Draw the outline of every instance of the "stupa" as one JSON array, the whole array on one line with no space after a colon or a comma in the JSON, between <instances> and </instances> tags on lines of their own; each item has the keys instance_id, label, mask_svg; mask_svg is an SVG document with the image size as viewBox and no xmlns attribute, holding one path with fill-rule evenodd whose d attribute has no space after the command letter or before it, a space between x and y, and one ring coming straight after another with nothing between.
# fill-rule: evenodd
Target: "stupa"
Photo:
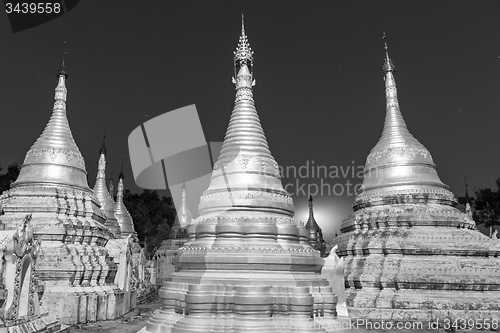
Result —
<instances>
[{"instance_id":1,"label":"stupa","mask_svg":"<svg viewBox=\"0 0 500 333\"><path fill-rule=\"evenodd\" d=\"M293 219L294 207L292 199L282 187L278 165L271 153L255 107L252 88L255 83L253 76L253 55L242 23L241 35L234 57L236 98L221 152L214 167L209 187L200 198L199 215L188 228L188 242L180 249L175 261L176 270L158 293L163 305L160 311L152 315L142 332L184 333L189 332L258 332L265 333L288 332L325 332L319 322L321 318L335 318L336 297L326 279L320 273L324 260L307 242L308 232L303 223Z\"/></svg>"},{"instance_id":2,"label":"stupa","mask_svg":"<svg viewBox=\"0 0 500 333\"><path fill-rule=\"evenodd\" d=\"M44 290L41 299L42 304L41 311L49 311L67 325L99 320L115 319L127 296L114 283L117 266L105 247L113 235L104 224L106 219L101 211L99 202L88 185L84 160L73 138L68 122L66 110L66 85L67 75L63 58L63 64L57 75L58 82L55 92L55 101L51 117L43 132L27 153L17 179L0 198L0 206L4 214L1 219L6 229L14 229L18 227L25 216L31 213L34 238L41 241L41 247L38 255L36 273Z\"/></svg>"},{"instance_id":3,"label":"stupa","mask_svg":"<svg viewBox=\"0 0 500 333\"><path fill-rule=\"evenodd\" d=\"M123 162L122 160L122 167L121 171L119 175L119 180L117 190L117 194L116 201L114 205L114 213L118 220L119 225L121 232L121 237L127 237L131 234L135 240L137 245L139 245L137 237L137 232L135 231L133 219L131 215L126 207L124 203L123 197L124 185Z\"/></svg>"},{"instance_id":4,"label":"stupa","mask_svg":"<svg viewBox=\"0 0 500 333\"><path fill-rule=\"evenodd\" d=\"M111 170L109 183L108 190L108 191L110 195L111 199L115 204L114 186L113 177L113 173Z\"/></svg>"},{"instance_id":5,"label":"stupa","mask_svg":"<svg viewBox=\"0 0 500 333\"><path fill-rule=\"evenodd\" d=\"M121 232L121 239L129 239L131 244L131 265L132 263L131 282L132 286L137 290L137 303L141 303L143 302L153 295L156 290L156 284L152 284L152 280L156 281L156 276L146 275L147 267L152 265L146 254L146 248L140 245L137 233L135 230L133 219L124 203L124 183L123 160L117 188L117 198L114 207L115 216L117 217Z\"/></svg>"},{"instance_id":6,"label":"stupa","mask_svg":"<svg viewBox=\"0 0 500 333\"><path fill-rule=\"evenodd\" d=\"M429 152L408 130L400 110L394 76L395 67L389 56L386 43L385 63L386 115L382 136L367 157L364 174L362 191L356 198L353 205L354 213L341 224L342 233L337 240L338 247L337 254L345 258L345 277L348 311L352 320L358 319L396 321L435 322L439 319L440 326L461 323L472 319L482 323L500 320L500 257L500 242L493 241L475 229L475 224L470 216L459 211L455 197L438 176L435 164Z\"/></svg>"},{"instance_id":7,"label":"stupa","mask_svg":"<svg viewBox=\"0 0 500 333\"><path fill-rule=\"evenodd\" d=\"M313 205L313 199L310 194L309 201L309 215L308 219L306 223L306 228L308 231L308 243L315 249L319 251L322 257L324 257L326 252L326 244L323 237L322 229L317 223L314 216Z\"/></svg>"},{"instance_id":8,"label":"stupa","mask_svg":"<svg viewBox=\"0 0 500 333\"><path fill-rule=\"evenodd\" d=\"M160 286L175 270L174 261L179 249L187 242L187 229L192 221L192 216L187 205L187 197L185 181L184 180L181 192L181 203L168 238L164 240L156 252L155 256L157 261L157 282Z\"/></svg>"},{"instance_id":9,"label":"stupa","mask_svg":"<svg viewBox=\"0 0 500 333\"><path fill-rule=\"evenodd\" d=\"M106 218L104 225L112 232L115 237L120 237L121 231L117 218L115 215L115 207L114 201L111 196L106 185L106 155L107 151L105 145L105 141L106 135L104 135L103 140L102 146L99 152L98 169L96 180L93 191L101 206L101 210L104 214Z\"/></svg>"}]
</instances>

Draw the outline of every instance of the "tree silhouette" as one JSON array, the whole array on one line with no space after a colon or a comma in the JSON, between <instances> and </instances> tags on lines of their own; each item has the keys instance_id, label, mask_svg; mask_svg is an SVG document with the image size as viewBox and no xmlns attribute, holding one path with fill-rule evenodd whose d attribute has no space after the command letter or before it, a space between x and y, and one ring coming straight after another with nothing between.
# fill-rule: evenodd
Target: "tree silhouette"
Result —
<instances>
[{"instance_id":1,"label":"tree silhouette","mask_svg":"<svg viewBox=\"0 0 500 333\"><path fill-rule=\"evenodd\" d=\"M20 166L16 163L12 163L14 164L9 165L6 172L2 174L0 174L0 194L5 191L9 189L10 189L10 184L16 180L18 176L20 171ZM0 166L0 171L2 171L2 169Z\"/></svg>"},{"instance_id":2,"label":"tree silhouette","mask_svg":"<svg viewBox=\"0 0 500 333\"><path fill-rule=\"evenodd\" d=\"M459 204L465 205L468 201L471 206L472 210L472 216L477 225L483 225L489 229L489 237L492 238L495 226L500 226L500 177L496 182L497 189L485 188L476 190L473 198L459 197L458 200Z\"/></svg>"},{"instance_id":3,"label":"tree silhouette","mask_svg":"<svg viewBox=\"0 0 500 333\"><path fill-rule=\"evenodd\" d=\"M129 190L125 190L124 197L124 202L134 221L134 227L137 233L140 242L147 250L150 257L155 253L157 248L161 245L162 241L168 237L171 228L175 220L176 212L172 199L164 196L160 198L156 191L145 190L140 194L131 194Z\"/></svg>"},{"instance_id":4,"label":"tree silhouette","mask_svg":"<svg viewBox=\"0 0 500 333\"><path fill-rule=\"evenodd\" d=\"M477 224L482 224L489 229L489 235L491 239L494 231L494 227L500 224L500 177L496 182L497 189L493 190L489 188L481 189L477 190L475 193L473 217Z\"/></svg>"}]
</instances>

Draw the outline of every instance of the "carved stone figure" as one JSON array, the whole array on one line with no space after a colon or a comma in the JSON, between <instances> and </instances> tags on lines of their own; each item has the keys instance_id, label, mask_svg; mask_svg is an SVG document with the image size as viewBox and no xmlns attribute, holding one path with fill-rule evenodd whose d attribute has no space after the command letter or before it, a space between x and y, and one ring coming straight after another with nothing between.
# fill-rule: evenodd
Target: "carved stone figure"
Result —
<instances>
[{"instance_id":1,"label":"carved stone figure","mask_svg":"<svg viewBox=\"0 0 500 333\"><path fill-rule=\"evenodd\" d=\"M36 271L36 264L40 249L40 241L33 238L32 216L27 214L16 230L0 230L0 256L1 260L0 279L0 332L42 332L59 330L64 327L51 315L41 311L40 306L39 293L42 286L38 285L35 275Z\"/></svg>"},{"instance_id":2,"label":"carved stone figure","mask_svg":"<svg viewBox=\"0 0 500 333\"><path fill-rule=\"evenodd\" d=\"M336 308L338 316L348 317L348 313L346 305L346 296L344 278L344 258L338 257L336 253L337 245L335 245L332 249L328 257L325 258L325 263L321 271L322 275L326 277L335 294L336 294L338 299Z\"/></svg>"}]
</instances>

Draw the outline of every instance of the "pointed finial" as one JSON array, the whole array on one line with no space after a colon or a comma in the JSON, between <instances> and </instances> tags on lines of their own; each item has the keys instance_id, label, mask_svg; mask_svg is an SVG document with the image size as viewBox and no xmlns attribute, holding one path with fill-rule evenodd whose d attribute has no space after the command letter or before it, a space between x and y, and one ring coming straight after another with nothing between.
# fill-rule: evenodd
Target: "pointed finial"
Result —
<instances>
[{"instance_id":1,"label":"pointed finial","mask_svg":"<svg viewBox=\"0 0 500 333\"><path fill-rule=\"evenodd\" d=\"M390 72L396 73L395 72L395 67L392 61L389 56L388 52L388 48L386 40L387 38L387 37L384 31L383 35L384 45L386 56L385 62L383 68L385 73Z\"/></svg>"},{"instance_id":2,"label":"pointed finial","mask_svg":"<svg viewBox=\"0 0 500 333\"><path fill-rule=\"evenodd\" d=\"M314 219L313 206L313 202L312 195L310 194L309 198L308 202L309 200L309 219Z\"/></svg>"},{"instance_id":3,"label":"pointed finial","mask_svg":"<svg viewBox=\"0 0 500 333\"><path fill-rule=\"evenodd\" d=\"M241 35L239 39L238 45L234 54L235 75L238 75L239 70L243 65L247 65L250 72L252 71L253 61L253 52L248 41L248 38L245 33L244 24L244 17L242 13L242 24Z\"/></svg>"},{"instance_id":4,"label":"pointed finial","mask_svg":"<svg viewBox=\"0 0 500 333\"><path fill-rule=\"evenodd\" d=\"M56 76L57 77L63 76L67 79L69 77L67 74L65 67L65 57L67 53L66 50L66 41L64 41L63 51L62 62L61 68L59 70Z\"/></svg>"},{"instance_id":5,"label":"pointed finial","mask_svg":"<svg viewBox=\"0 0 500 333\"><path fill-rule=\"evenodd\" d=\"M63 50L62 66L63 67L65 66L65 62L66 48L66 41L64 41Z\"/></svg>"},{"instance_id":6,"label":"pointed finial","mask_svg":"<svg viewBox=\"0 0 500 333\"><path fill-rule=\"evenodd\" d=\"M100 156L102 154L106 155L107 153L107 151L105 146L106 132L104 128L103 142L101 148L99 152Z\"/></svg>"},{"instance_id":7,"label":"pointed finial","mask_svg":"<svg viewBox=\"0 0 500 333\"><path fill-rule=\"evenodd\" d=\"M309 213L308 220L306 223L306 229L310 230L309 237L308 235L309 240L313 240L314 242L317 240L317 236L315 231L318 229L318 225L314 218L313 205L312 195L310 193L309 202ZM311 234L311 230L313 231Z\"/></svg>"},{"instance_id":8,"label":"pointed finial","mask_svg":"<svg viewBox=\"0 0 500 333\"><path fill-rule=\"evenodd\" d=\"M124 158L122 157L121 171L119 175L119 179L124 179L123 170L124 162Z\"/></svg>"},{"instance_id":9,"label":"pointed finial","mask_svg":"<svg viewBox=\"0 0 500 333\"><path fill-rule=\"evenodd\" d=\"M466 176L464 176L465 188L465 197L467 202L469 201L468 190L468 186Z\"/></svg>"}]
</instances>

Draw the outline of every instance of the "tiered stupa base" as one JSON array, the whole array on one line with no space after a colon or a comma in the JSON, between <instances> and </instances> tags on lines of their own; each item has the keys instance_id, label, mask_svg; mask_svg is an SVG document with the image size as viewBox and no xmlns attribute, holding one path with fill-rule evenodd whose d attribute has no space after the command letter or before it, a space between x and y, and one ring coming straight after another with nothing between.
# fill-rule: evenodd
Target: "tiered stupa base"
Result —
<instances>
[{"instance_id":1,"label":"tiered stupa base","mask_svg":"<svg viewBox=\"0 0 500 333\"><path fill-rule=\"evenodd\" d=\"M451 206L432 204L410 204L402 205L369 207L357 211L343 223L343 233L338 239L338 254L345 257L347 306L351 319L402 321L434 322L439 319L441 325L447 320L487 320L500 322L500 242L492 240L474 229L474 222L467 216Z\"/></svg>"},{"instance_id":2,"label":"tiered stupa base","mask_svg":"<svg viewBox=\"0 0 500 333\"><path fill-rule=\"evenodd\" d=\"M330 286L278 286L291 283L277 280L275 284L256 280L250 282L251 276L248 276L248 285L244 286L241 280L237 286L233 281L220 280L219 284L197 284L169 282L160 290L159 295L162 300L162 309L148 321L147 332L169 332L173 333L200 332L261 332L265 333L286 332L325 332L319 323L314 321L312 313L316 312L320 318L336 319L334 308L336 300ZM270 277L279 275L268 272Z\"/></svg>"},{"instance_id":3,"label":"tiered stupa base","mask_svg":"<svg viewBox=\"0 0 500 333\"><path fill-rule=\"evenodd\" d=\"M62 186L39 185L37 186L18 186L3 194L0 201L4 214L1 219L6 229L15 229L26 214L32 213L32 221L35 237L41 240L41 247L37 265L37 277L44 286L44 291L41 298L42 308L52 314L65 324L75 324L101 320L110 320L118 318L131 309L123 304L130 303L130 292L121 291L114 283L117 267L105 246L112 235L99 221L103 219L90 193L73 189L66 189Z\"/></svg>"},{"instance_id":4,"label":"tiered stupa base","mask_svg":"<svg viewBox=\"0 0 500 333\"><path fill-rule=\"evenodd\" d=\"M157 259L157 283L160 288L167 279L175 272L174 259L177 254L179 248L180 248L187 242L187 238L177 238L175 239L167 239L162 242L161 246L157 250L155 255Z\"/></svg>"},{"instance_id":5,"label":"tiered stupa base","mask_svg":"<svg viewBox=\"0 0 500 333\"><path fill-rule=\"evenodd\" d=\"M319 252L311 248L305 241L306 229L290 218L239 218L240 224L234 218L220 217L212 219L208 218L199 221L196 226L191 226L188 230L195 231L199 238L186 244L180 251L175 263L180 271L174 273L158 292L162 302L162 309L151 317L147 325L147 332L270 332L293 332L296 327L298 332L325 332L318 323L314 323L313 316L334 319L336 315L335 308L337 299L327 281L320 273L324 259L319 256ZM300 232L304 236L302 244L298 240ZM216 232L218 237L213 237ZM222 236L226 232L227 237Z\"/></svg>"}]
</instances>

